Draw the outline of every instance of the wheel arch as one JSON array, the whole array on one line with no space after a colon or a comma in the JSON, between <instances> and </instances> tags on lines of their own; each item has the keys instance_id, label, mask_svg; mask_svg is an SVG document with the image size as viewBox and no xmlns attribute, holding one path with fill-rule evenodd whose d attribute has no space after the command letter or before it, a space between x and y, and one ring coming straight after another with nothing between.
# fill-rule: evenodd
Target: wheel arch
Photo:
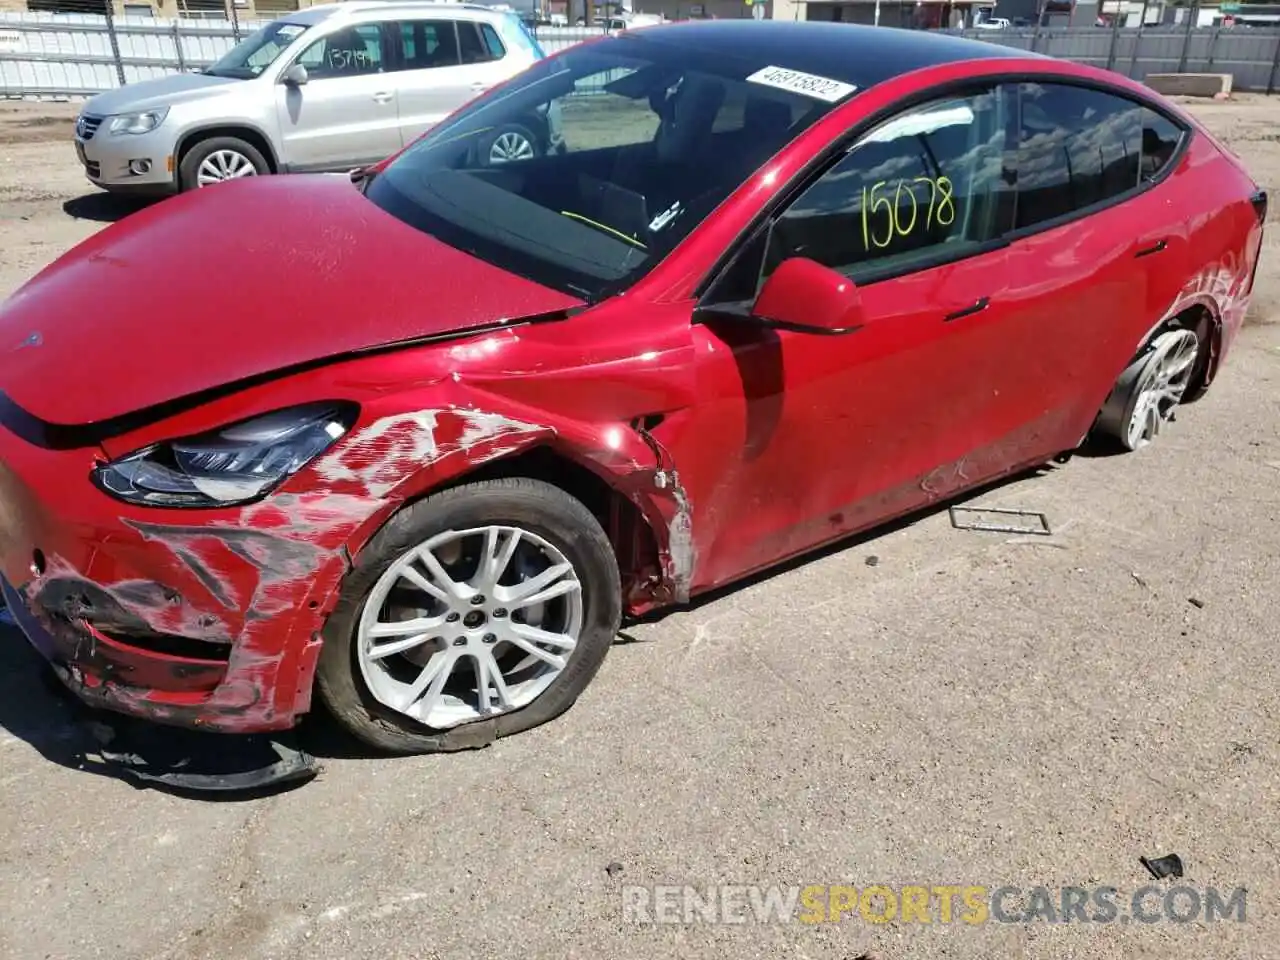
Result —
<instances>
[{"instance_id":1,"label":"wheel arch","mask_svg":"<svg viewBox=\"0 0 1280 960\"><path fill-rule=\"evenodd\" d=\"M558 447L542 443L513 454L496 458L452 478L433 492L469 483L505 477L522 477L541 480L562 490L581 502L598 520L612 544L622 578L624 599L633 594L650 576L657 577L660 571L659 544L656 532L642 510L616 486L594 469Z\"/></svg>"},{"instance_id":2,"label":"wheel arch","mask_svg":"<svg viewBox=\"0 0 1280 960\"><path fill-rule=\"evenodd\" d=\"M624 606L636 610L656 605L662 578L662 552L667 529L622 490L624 475L619 475L563 446L539 438L517 449L467 460L464 467L441 478L428 467L406 495L398 499L363 528L357 539L346 546L352 561L367 547L379 530L410 505L449 489L491 479L519 477L540 480L558 488L581 502L601 524L613 548L621 576Z\"/></svg>"},{"instance_id":3,"label":"wheel arch","mask_svg":"<svg viewBox=\"0 0 1280 960\"><path fill-rule=\"evenodd\" d=\"M213 138L225 136L238 138L250 144L262 154L270 168L270 172L274 174L279 172L279 162L269 138L259 127L242 122L215 123L199 126L183 133L179 139L174 151L175 178L184 158L197 144Z\"/></svg>"},{"instance_id":4,"label":"wheel arch","mask_svg":"<svg viewBox=\"0 0 1280 960\"><path fill-rule=\"evenodd\" d=\"M1223 330L1220 307L1209 295L1198 295L1181 303L1165 317L1148 331L1135 354L1135 358L1145 352L1158 335L1168 329L1183 328L1195 330L1200 341L1202 352L1181 403L1192 403L1204 396L1216 374L1220 355Z\"/></svg>"}]
</instances>

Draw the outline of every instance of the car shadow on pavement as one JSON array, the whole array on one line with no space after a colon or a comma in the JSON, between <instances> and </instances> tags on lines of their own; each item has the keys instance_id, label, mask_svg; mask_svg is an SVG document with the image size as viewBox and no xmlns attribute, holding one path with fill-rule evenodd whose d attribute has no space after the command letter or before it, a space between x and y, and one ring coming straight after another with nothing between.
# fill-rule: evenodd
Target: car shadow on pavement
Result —
<instances>
[{"instance_id":1,"label":"car shadow on pavement","mask_svg":"<svg viewBox=\"0 0 1280 960\"><path fill-rule=\"evenodd\" d=\"M80 772L121 780L139 789L148 788L186 798L208 801L245 801L269 795L306 783L321 771L309 749L321 749L320 757L357 755L344 745L336 732L308 736L305 748L300 735L230 735L165 726L86 706L68 691L15 625L0 622L0 732L28 743L49 762Z\"/></svg>"},{"instance_id":2,"label":"car shadow on pavement","mask_svg":"<svg viewBox=\"0 0 1280 960\"><path fill-rule=\"evenodd\" d=\"M634 625L661 622L666 616L678 612L690 612L740 591L763 583L829 556L858 549L881 538L909 527L949 509L986 496L995 491L1021 481L1046 475L1059 468L1054 463L1046 463L964 492L950 499L941 501L883 525L838 540L767 569L751 576L697 596L688 605L662 608L640 616L625 618L617 643L627 644L639 641L626 632L626 628ZM878 564L878 557L873 561L869 554L867 563L870 567Z\"/></svg>"},{"instance_id":3,"label":"car shadow on pavement","mask_svg":"<svg viewBox=\"0 0 1280 960\"><path fill-rule=\"evenodd\" d=\"M14 624L0 622L0 732L25 741L49 761L72 770L119 779L134 785L203 801L251 800L307 782L321 769L316 765L304 776L294 766L289 773L247 788L200 789L164 781L173 771L185 771L184 776L201 769L218 768L213 776L237 782L266 770L285 757L370 760L387 756L355 740L318 702L296 730L284 735L251 737L193 731L136 720L86 706L68 692ZM854 535L698 597L685 607L669 608L624 621L617 644L636 642L625 630L634 624L658 622L672 612L693 610L836 553L859 549L874 541L962 503L978 499L1013 483L1048 473L1056 468L1047 464L997 481L861 534ZM264 742L286 743L285 754L261 756ZM165 774L160 778L138 776L139 769ZM868 555L868 566L879 562ZM246 763L250 770L237 772Z\"/></svg>"},{"instance_id":4,"label":"car shadow on pavement","mask_svg":"<svg viewBox=\"0 0 1280 960\"><path fill-rule=\"evenodd\" d=\"M105 192L95 192L67 200L62 206L64 213L73 218L104 223L113 223L141 210L155 202L143 199L119 197Z\"/></svg>"}]
</instances>

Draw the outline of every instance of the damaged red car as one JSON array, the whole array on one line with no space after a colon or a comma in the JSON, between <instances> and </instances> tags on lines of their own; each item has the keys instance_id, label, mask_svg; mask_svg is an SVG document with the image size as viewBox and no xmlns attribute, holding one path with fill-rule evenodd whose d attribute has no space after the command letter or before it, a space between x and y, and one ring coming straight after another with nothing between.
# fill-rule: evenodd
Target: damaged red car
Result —
<instances>
[{"instance_id":1,"label":"damaged red car","mask_svg":"<svg viewBox=\"0 0 1280 960\"><path fill-rule=\"evenodd\" d=\"M623 616L678 603L830 542L1075 450L1093 432L1138 451L1211 384L1240 326L1252 286L1268 200L1239 162L1182 110L1119 75L954 37L826 23L719 21L649 27L568 49L482 96L390 160L355 177L268 175L164 201L98 233L37 275L2 307L6 362L0 372L0 542L5 598L30 639L83 701L161 722L236 733L288 729L313 707L313 691L361 739L405 753L477 746L552 719L571 705L598 671ZM555 132L546 149L502 164L474 148L484 132L535 116Z\"/></svg>"}]
</instances>

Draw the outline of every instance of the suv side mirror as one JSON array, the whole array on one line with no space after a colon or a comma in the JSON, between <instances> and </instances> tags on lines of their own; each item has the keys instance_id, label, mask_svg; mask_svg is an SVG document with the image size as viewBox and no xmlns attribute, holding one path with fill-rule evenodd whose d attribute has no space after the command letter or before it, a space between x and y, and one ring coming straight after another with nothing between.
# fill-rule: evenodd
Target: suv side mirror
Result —
<instances>
[{"instance_id":1,"label":"suv side mirror","mask_svg":"<svg viewBox=\"0 0 1280 960\"><path fill-rule=\"evenodd\" d=\"M854 283L845 276L810 259L795 256L783 261L766 280L751 309L752 317L769 325L798 332L822 335L843 335L860 329L864 322L859 291Z\"/></svg>"},{"instance_id":2,"label":"suv side mirror","mask_svg":"<svg viewBox=\"0 0 1280 960\"><path fill-rule=\"evenodd\" d=\"M308 74L304 64L294 62L284 73L281 78L283 83L288 86L297 87L308 83Z\"/></svg>"}]
</instances>

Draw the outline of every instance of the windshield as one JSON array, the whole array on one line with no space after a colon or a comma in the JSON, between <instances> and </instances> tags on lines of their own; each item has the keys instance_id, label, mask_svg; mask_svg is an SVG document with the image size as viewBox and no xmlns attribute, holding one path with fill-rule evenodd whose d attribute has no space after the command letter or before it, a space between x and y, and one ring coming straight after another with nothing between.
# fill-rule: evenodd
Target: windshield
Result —
<instances>
[{"instance_id":1,"label":"windshield","mask_svg":"<svg viewBox=\"0 0 1280 960\"><path fill-rule=\"evenodd\" d=\"M591 43L535 65L499 91L459 111L402 154L366 186L366 198L405 223L521 276L590 300L602 299L632 284L655 265L735 189L801 130L833 107L831 102L765 84L774 80L756 64L632 37Z\"/></svg>"},{"instance_id":2,"label":"windshield","mask_svg":"<svg viewBox=\"0 0 1280 960\"><path fill-rule=\"evenodd\" d=\"M257 77L268 67L299 37L309 28L305 25L276 21L259 30L239 43L220 59L203 72L208 75L239 79L251 79Z\"/></svg>"}]
</instances>

